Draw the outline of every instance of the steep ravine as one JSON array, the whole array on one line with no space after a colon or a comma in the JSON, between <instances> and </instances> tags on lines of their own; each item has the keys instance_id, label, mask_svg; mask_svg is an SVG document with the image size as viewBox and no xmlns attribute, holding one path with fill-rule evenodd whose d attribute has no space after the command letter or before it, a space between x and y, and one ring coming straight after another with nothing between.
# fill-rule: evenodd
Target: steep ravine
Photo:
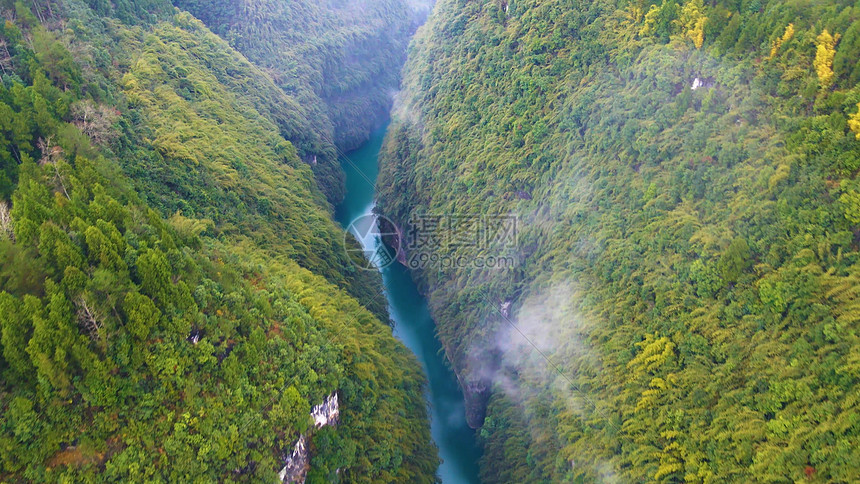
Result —
<instances>
[{"instance_id":1,"label":"steep ravine","mask_svg":"<svg viewBox=\"0 0 860 484\"><path fill-rule=\"evenodd\" d=\"M431 433L443 461L438 471L443 484L478 483L478 463L480 451L476 443L475 433L467 423L463 397L455 375L449 367L436 334L436 327L428 309L427 302L417 289L405 267L396 262L381 268L385 293L396 336L416 355L428 377L427 397L431 406ZM336 210L336 218L345 228L349 228L354 221L373 216L374 198L374 184L378 172L377 158L385 132L385 126L372 134L369 142L341 159L346 175L346 199ZM365 250L374 249L382 243L379 238L369 238Z\"/></svg>"}]
</instances>

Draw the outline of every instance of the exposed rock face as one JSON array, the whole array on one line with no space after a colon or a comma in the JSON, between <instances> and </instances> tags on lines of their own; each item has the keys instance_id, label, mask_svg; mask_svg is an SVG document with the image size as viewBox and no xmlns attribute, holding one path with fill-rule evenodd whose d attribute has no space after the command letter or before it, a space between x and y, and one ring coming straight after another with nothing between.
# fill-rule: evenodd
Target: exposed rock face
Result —
<instances>
[{"instance_id":1,"label":"exposed rock face","mask_svg":"<svg viewBox=\"0 0 860 484\"><path fill-rule=\"evenodd\" d=\"M714 80L711 78L702 78L697 77L693 80L690 90L696 90L700 88L710 88L714 87Z\"/></svg>"},{"instance_id":2,"label":"exposed rock face","mask_svg":"<svg viewBox=\"0 0 860 484\"><path fill-rule=\"evenodd\" d=\"M314 406L311 413L311 416L314 420L314 424L315 428L320 428L327 425L335 425L338 423L339 411L338 397L336 391L324 399L322 404Z\"/></svg>"},{"instance_id":3,"label":"exposed rock face","mask_svg":"<svg viewBox=\"0 0 860 484\"><path fill-rule=\"evenodd\" d=\"M195 345L199 342L201 335L201 331L197 329L192 329L192 330L187 339L187 341L188 341Z\"/></svg>"},{"instance_id":4,"label":"exposed rock face","mask_svg":"<svg viewBox=\"0 0 860 484\"><path fill-rule=\"evenodd\" d=\"M279 473L279 482L286 484L303 484L310 466L310 453L308 447L308 435L302 434L289 455L284 460L285 465ZM333 392L320 404L313 407L310 415L314 421L314 428L318 429L328 425L337 425L339 416L339 406L337 392Z\"/></svg>"},{"instance_id":5,"label":"exposed rock face","mask_svg":"<svg viewBox=\"0 0 860 484\"><path fill-rule=\"evenodd\" d=\"M8 203L4 201L0 201L0 239L6 239L14 241L13 222L11 214L11 208Z\"/></svg>"},{"instance_id":6,"label":"exposed rock face","mask_svg":"<svg viewBox=\"0 0 860 484\"><path fill-rule=\"evenodd\" d=\"M503 318L508 318L510 315L510 309L512 305L512 301L511 300L507 300L503 302L502 302L499 307L499 311L501 314Z\"/></svg>"},{"instance_id":7,"label":"exposed rock face","mask_svg":"<svg viewBox=\"0 0 860 484\"><path fill-rule=\"evenodd\" d=\"M480 428L483 424L486 413L486 409L493 385L493 378L499 370L499 355L492 348L472 348L466 358L464 367L457 374L463 392L467 424L474 429Z\"/></svg>"},{"instance_id":8,"label":"exposed rock face","mask_svg":"<svg viewBox=\"0 0 860 484\"><path fill-rule=\"evenodd\" d=\"M401 227L396 224L386 217L378 213L374 209L374 213L377 217L378 230L382 237L382 241L389 247L394 248L396 256L396 260L404 266L408 267L407 256L404 243L404 235Z\"/></svg>"},{"instance_id":9,"label":"exposed rock face","mask_svg":"<svg viewBox=\"0 0 860 484\"><path fill-rule=\"evenodd\" d=\"M477 429L482 426L486 415L486 409L490 394L491 382L484 379L472 382L467 381L463 388L465 404L466 420L470 428Z\"/></svg>"},{"instance_id":10,"label":"exposed rock face","mask_svg":"<svg viewBox=\"0 0 860 484\"><path fill-rule=\"evenodd\" d=\"M280 471L279 476L280 482L285 483L304 483L306 475L309 469L310 456L307 447L307 439L305 435L301 435L292 452L286 459L286 466Z\"/></svg>"}]
</instances>

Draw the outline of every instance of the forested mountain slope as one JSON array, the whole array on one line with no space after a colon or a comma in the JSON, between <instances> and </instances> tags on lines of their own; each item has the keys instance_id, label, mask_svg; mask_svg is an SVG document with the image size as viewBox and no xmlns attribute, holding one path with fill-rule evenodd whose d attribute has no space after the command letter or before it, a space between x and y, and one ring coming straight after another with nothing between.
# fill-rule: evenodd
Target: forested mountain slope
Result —
<instances>
[{"instance_id":1,"label":"forested mountain slope","mask_svg":"<svg viewBox=\"0 0 860 484\"><path fill-rule=\"evenodd\" d=\"M0 482L236 481L273 482L300 435L310 432L310 407L337 391L341 406L340 424L311 432L309 482L433 482L438 459L430 439L420 366L379 318L387 319L378 277L356 273L340 245L343 236L330 217L328 203L303 156L319 150L319 135L305 126L304 108L189 14L179 12L165 2L68 2L0 3L0 134L5 142L0 157Z\"/></svg>"},{"instance_id":2,"label":"forested mountain slope","mask_svg":"<svg viewBox=\"0 0 860 484\"><path fill-rule=\"evenodd\" d=\"M391 104L391 96L398 86L400 68L404 62L407 42L420 13L402 0L325 0L321 1L307 0L292 1L268 0L251 2L243 0L175 0L174 4L189 11L254 63L267 71L282 90L300 102L316 135L343 150L353 149L365 141L372 130L377 128L388 115ZM323 151L316 158L315 170L327 183L326 192L334 202L342 198L342 177L333 151Z\"/></svg>"},{"instance_id":3,"label":"forested mountain slope","mask_svg":"<svg viewBox=\"0 0 860 484\"><path fill-rule=\"evenodd\" d=\"M84 39L98 50L110 52L122 71L112 73L129 107L129 121L125 126L129 140L120 139L119 155L138 189L152 206L169 216L179 211L188 216L213 220L216 234L236 240L249 238L260 247L287 256L352 293L377 314L386 318L379 277L362 271L355 271L342 247L342 234L325 209L325 198L317 191L311 171L299 158L325 149L306 120L307 114L294 99L287 96L264 74L186 13L171 24L158 24L150 29L117 29L95 17L86 16L71 25L75 33L73 46Z\"/></svg>"},{"instance_id":4,"label":"forested mountain slope","mask_svg":"<svg viewBox=\"0 0 860 484\"><path fill-rule=\"evenodd\" d=\"M519 218L518 263L512 270L426 267L415 275L429 295L439 334L466 390L485 449L481 475L486 482L850 482L860 480L860 427L857 389L860 382L860 265L857 258L860 239L860 114L860 8L850 2L714 1L441 0L411 46L401 97L382 157L379 210L405 227L415 215L513 214ZM500 246L440 247L433 254L472 258L502 253ZM480 413L489 397L486 419Z\"/></svg>"}]
</instances>

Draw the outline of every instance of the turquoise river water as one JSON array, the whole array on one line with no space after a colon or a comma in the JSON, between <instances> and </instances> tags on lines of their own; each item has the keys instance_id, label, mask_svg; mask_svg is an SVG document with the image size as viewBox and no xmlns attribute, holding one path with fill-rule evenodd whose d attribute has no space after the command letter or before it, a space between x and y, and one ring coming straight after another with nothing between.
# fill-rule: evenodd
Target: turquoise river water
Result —
<instances>
[{"instance_id":1,"label":"turquoise river water","mask_svg":"<svg viewBox=\"0 0 860 484\"><path fill-rule=\"evenodd\" d=\"M469 428L466 422L463 397L454 374L446 362L435 333L435 325L429 313L426 300L417 290L405 267L396 262L381 269L390 314L395 324L394 334L417 356L427 374L429 383L427 397L431 405L431 433L443 460L439 470L439 476L444 484L470 484L478 482L478 462L480 451L475 440L475 431ZM374 204L374 186L378 172L378 155L385 132L384 127L374 133L368 142L358 149L348 154L341 162L346 174L347 195L344 201L336 210L336 218L346 229L354 220L371 215ZM375 249L381 242L378 237L362 240L365 250Z\"/></svg>"}]
</instances>

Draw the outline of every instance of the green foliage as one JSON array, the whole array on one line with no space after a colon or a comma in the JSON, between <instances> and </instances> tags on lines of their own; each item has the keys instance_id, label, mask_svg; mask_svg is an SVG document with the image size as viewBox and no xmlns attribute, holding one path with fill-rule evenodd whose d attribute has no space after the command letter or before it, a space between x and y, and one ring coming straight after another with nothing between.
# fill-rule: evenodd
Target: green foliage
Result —
<instances>
[{"instance_id":1,"label":"green foliage","mask_svg":"<svg viewBox=\"0 0 860 484\"><path fill-rule=\"evenodd\" d=\"M736 283L743 273L751 265L750 256L750 250L746 241L742 238L735 238L720 258L717 264L717 268L724 280L729 283Z\"/></svg>"},{"instance_id":2,"label":"green foliage","mask_svg":"<svg viewBox=\"0 0 860 484\"><path fill-rule=\"evenodd\" d=\"M841 195L839 199L843 206L845 218L852 224L856 226L860 226L860 193L852 190Z\"/></svg>"},{"instance_id":3,"label":"green foliage","mask_svg":"<svg viewBox=\"0 0 860 484\"><path fill-rule=\"evenodd\" d=\"M167 481L172 482L249 481L274 482L283 460L302 432L311 432L312 475L352 482L434 482L438 459L430 438L423 376L416 360L383 323L378 277L355 274L338 241L342 239L311 171L275 124L296 107L269 79L186 13L156 23L160 2L90 2L101 16L79 2L69 2L65 31L47 31L23 6L1 33L14 56L0 88L0 131L6 143L0 199L4 226L0 246L0 481L69 482ZM309 427L309 408L336 390L342 407L339 425L316 434ZM90 114L109 115L95 124ZM117 130L118 136L102 136L105 130Z\"/></svg>"},{"instance_id":4,"label":"green foliage","mask_svg":"<svg viewBox=\"0 0 860 484\"><path fill-rule=\"evenodd\" d=\"M324 151L334 156L334 148L322 141L307 124L308 112L273 84L270 78L185 12L145 30L103 21L103 33L91 25L78 38L97 37L91 42L104 42L114 59L105 66L106 79L121 77L121 90L113 94L125 100L127 113L119 122L123 132L114 145L124 169L149 205L172 218L179 212L192 220L211 221L211 235L237 242L248 240L269 252L272 257L288 257L352 293L380 317L387 318L384 301L377 297L381 290L379 276L355 269L343 247L341 231L331 218L311 167L301 159ZM123 65L122 72L113 72L113 64Z\"/></svg>"},{"instance_id":5,"label":"green foliage","mask_svg":"<svg viewBox=\"0 0 860 484\"><path fill-rule=\"evenodd\" d=\"M690 266L690 272L691 280L695 286L697 296L702 298L713 297L723 285L718 272L712 264L708 264L697 258Z\"/></svg>"},{"instance_id":6,"label":"green foliage","mask_svg":"<svg viewBox=\"0 0 860 484\"><path fill-rule=\"evenodd\" d=\"M154 22L160 17L172 15L172 8L170 2L165 0L118 0L114 1L98 0L85 0L87 5L97 14L101 16L115 16L125 23L134 25Z\"/></svg>"},{"instance_id":7,"label":"green foliage","mask_svg":"<svg viewBox=\"0 0 860 484\"><path fill-rule=\"evenodd\" d=\"M469 268L421 270L414 274L429 296L439 335L462 382L492 384L486 373L500 371L480 434L485 450L481 474L486 482L745 482L856 482L860 434L856 425L858 372L858 185L860 147L853 128L860 96L856 72L860 11L854 2L797 3L769 1L584 2L573 0L479 1L443 0L415 39L405 71L402 99L383 150L378 186L380 211L404 226L416 214L516 214L520 220L516 269L496 272ZM498 313L499 300L524 307L517 322L524 332L541 323L533 340L553 364L512 351L505 342L509 326ZM438 256L500 255L500 248L441 248ZM538 312L528 300L560 292Z\"/></svg>"},{"instance_id":8,"label":"green foliage","mask_svg":"<svg viewBox=\"0 0 860 484\"><path fill-rule=\"evenodd\" d=\"M190 12L254 63L268 68L277 84L306 108L315 132L344 150L357 148L387 116L391 103L390 93L399 87L399 68L403 62L414 15L406 2L391 0L368 2L320 2L305 0L286 2L271 0L258 1L251 4L237 0L202 1L198 0L175 0L173 4ZM338 161L329 155L318 158L317 172Z\"/></svg>"}]
</instances>

